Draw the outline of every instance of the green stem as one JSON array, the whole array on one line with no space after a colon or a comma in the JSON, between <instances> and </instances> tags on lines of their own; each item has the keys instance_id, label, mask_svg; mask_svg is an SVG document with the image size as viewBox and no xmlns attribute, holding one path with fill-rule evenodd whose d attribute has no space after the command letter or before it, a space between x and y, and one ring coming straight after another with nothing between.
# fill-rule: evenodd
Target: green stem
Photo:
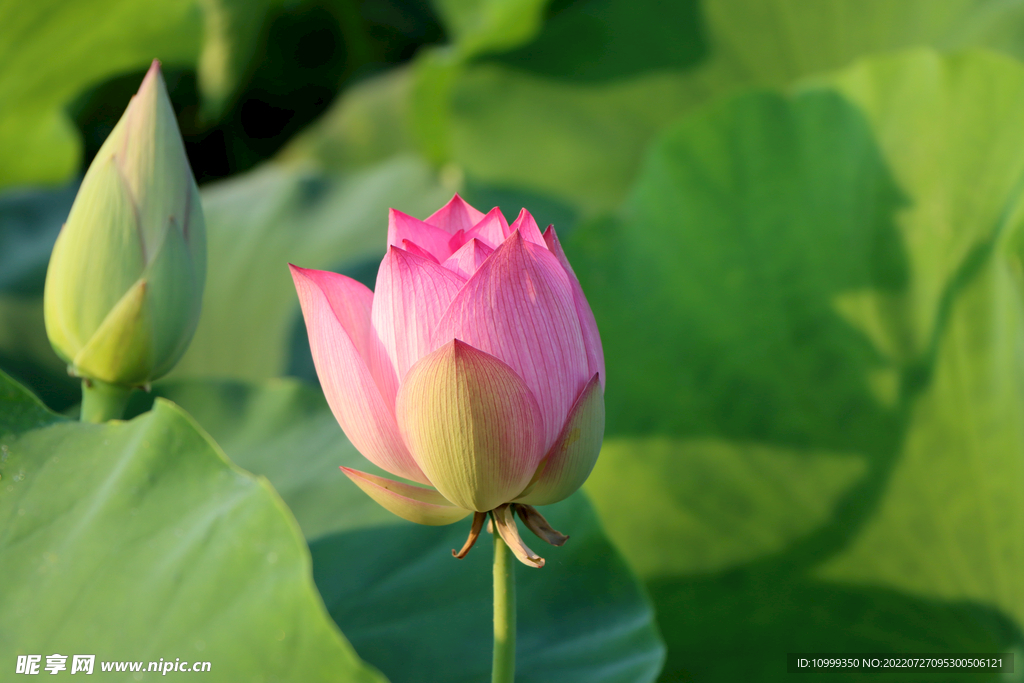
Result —
<instances>
[{"instance_id":1,"label":"green stem","mask_svg":"<svg viewBox=\"0 0 1024 683\"><path fill-rule=\"evenodd\" d=\"M119 419L123 416L132 388L109 384L95 379L82 379L82 399L80 419L83 422L102 423L112 419Z\"/></svg>"},{"instance_id":2,"label":"green stem","mask_svg":"<svg viewBox=\"0 0 1024 683\"><path fill-rule=\"evenodd\" d=\"M509 549L494 527L494 560L493 571L494 593L494 642L492 676L492 683L513 683L515 675L516 605L514 566L514 559Z\"/></svg>"}]
</instances>

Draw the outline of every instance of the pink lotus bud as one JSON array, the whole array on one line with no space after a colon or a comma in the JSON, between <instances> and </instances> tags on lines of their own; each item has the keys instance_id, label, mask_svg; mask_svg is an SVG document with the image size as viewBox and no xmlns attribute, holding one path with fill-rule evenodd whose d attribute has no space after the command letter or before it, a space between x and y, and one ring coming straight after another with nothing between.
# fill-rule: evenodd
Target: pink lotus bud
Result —
<instances>
[{"instance_id":1,"label":"pink lotus bud","mask_svg":"<svg viewBox=\"0 0 1024 683\"><path fill-rule=\"evenodd\" d=\"M381 505L401 517L421 524L442 525L478 512L474 527L479 534L479 515L507 505L544 505L562 500L578 489L589 475L598 456L604 428L604 358L595 318L551 226L543 234L525 208L510 226L497 208L484 215L457 196L424 222L392 209L389 219L388 250L380 266L375 292L341 274L291 267L308 330L313 359L327 400L346 435L365 457L388 472L431 488L398 482L344 468L346 474ZM511 508L503 508L497 528L505 535ZM531 509L527 514L532 521L540 515Z\"/></svg>"}]
</instances>

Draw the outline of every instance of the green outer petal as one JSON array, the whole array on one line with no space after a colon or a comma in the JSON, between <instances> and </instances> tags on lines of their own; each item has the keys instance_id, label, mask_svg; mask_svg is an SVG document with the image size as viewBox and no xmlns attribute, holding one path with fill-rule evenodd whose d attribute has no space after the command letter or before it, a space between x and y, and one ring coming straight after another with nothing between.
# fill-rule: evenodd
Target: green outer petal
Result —
<instances>
[{"instance_id":1,"label":"green outer petal","mask_svg":"<svg viewBox=\"0 0 1024 683\"><path fill-rule=\"evenodd\" d=\"M188 245L194 266L200 294L205 286L207 263L207 243L205 217L202 204L202 198L197 187L193 181L188 196L188 205L185 217L184 236Z\"/></svg>"},{"instance_id":2,"label":"green outer petal","mask_svg":"<svg viewBox=\"0 0 1024 683\"><path fill-rule=\"evenodd\" d=\"M149 379L152 363L152 328L147 301L147 282L140 279L122 298L114 307L86 345L74 358L73 363L76 371L79 375L121 385L141 385Z\"/></svg>"},{"instance_id":3,"label":"green outer petal","mask_svg":"<svg viewBox=\"0 0 1024 683\"><path fill-rule=\"evenodd\" d=\"M533 505L546 505L565 499L579 488L589 476L599 455L605 427L605 411L603 391L596 373L576 400L560 435L540 466L536 482L515 501Z\"/></svg>"},{"instance_id":4,"label":"green outer petal","mask_svg":"<svg viewBox=\"0 0 1024 683\"><path fill-rule=\"evenodd\" d=\"M190 210L190 194L195 185L185 151L183 142L158 64L154 62L122 117L125 122L124 139L120 148L113 151L139 208L141 229L150 259L159 250L165 235L172 224L183 226Z\"/></svg>"},{"instance_id":5,"label":"green outer petal","mask_svg":"<svg viewBox=\"0 0 1024 683\"><path fill-rule=\"evenodd\" d=\"M469 515L470 511L454 506L435 490L403 483L342 466L340 469L362 490L385 509L402 518L415 523L430 526L442 526L454 523Z\"/></svg>"},{"instance_id":6,"label":"green outer petal","mask_svg":"<svg viewBox=\"0 0 1024 683\"><path fill-rule=\"evenodd\" d=\"M95 162L88 171L52 252L45 285L44 309L47 331L52 344L62 356L71 359L85 346L113 308L140 277L144 267L143 253L135 207L115 162L109 159Z\"/></svg>"},{"instance_id":7,"label":"green outer petal","mask_svg":"<svg viewBox=\"0 0 1024 683\"><path fill-rule=\"evenodd\" d=\"M189 248L178 225L170 224L159 248L143 275L149 283L147 294L147 302L153 327L153 365L149 379L156 379L167 373L184 353L195 331L199 317L202 297L201 280L202 274L197 272Z\"/></svg>"},{"instance_id":8,"label":"green outer petal","mask_svg":"<svg viewBox=\"0 0 1024 683\"><path fill-rule=\"evenodd\" d=\"M528 484L542 456L543 423L537 402L523 380L507 365L494 357L456 339L419 360L411 367L397 396L396 410L400 431L413 456L427 477L444 497L463 508L484 512L509 501Z\"/></svg>"}]
</instances>

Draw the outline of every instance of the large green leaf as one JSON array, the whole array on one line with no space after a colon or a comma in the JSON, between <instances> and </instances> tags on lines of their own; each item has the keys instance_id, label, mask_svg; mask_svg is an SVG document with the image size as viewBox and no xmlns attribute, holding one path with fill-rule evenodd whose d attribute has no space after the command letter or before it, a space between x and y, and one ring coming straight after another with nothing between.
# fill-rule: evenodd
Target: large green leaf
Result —
<instances>
[{"instance_id":1,"label":"large green leaf","mask_svg":"<svg viewBox=\"0 0 1024 683\"><path fill-rule=\"evenodd\" d=\"M392 476L363 459L344 436L324 400L322 393L304 382L289 378L274 378L258 384L221 380L169 380L158 383L153 389L153 395L165 397L180 405L196 416L233 461L248 470L266 476L292 510L306 538L312 540L340 531L402 522L353 487L349 487L338 467L345 465L385 476ZM129 408L130 415L147 410L154 397L137 391Z\"/></svg>"},{"instance_id":2,"label":"large green leaf","mask_svg":"<svg viewBox=\"0 0 1024 683\"><path fill-rule=\"evenodd\" d=\"M198 416L235 462L270 479L294 511L311 544L316 582L332 614L361 655L396 682L451 683L487 680L491 654L491 541L487 533L464 561L454 560L450 549L460 547L469 531L469 520L442 529L411 524L389 514L352 485L337 468L341 465L377 472L346 440L318 391L294 380L273 380L261 385L204 381L167 382L154 390L173 399ZM543 510L555 527L572 536L565 546L553 549L535 538L531 545L549 560L542 570L518 566L518 681L585 681L599 683L653 681L665 656L649 605L631 572L604 536L583 493Z\"/></svg>"},{"instance_id":3,"label":"large green leaf","mask_svg":"<svg viewBox=\"0 0 1024 683\"><path fill-rule=\"evenodd\" d=\"M878 287L892 292L907 278L893 216L904 204L862 114L831 89L807 92L792 100L766 92L750 93L682 121L653 150L624 217L588 225L570 237L570 256L580 273L602 328L610 378L607 395L610 432L639 434L722 435L845 451L880 439L892 430L896 420L864 377L886 368L869 342L834 311L834 302L841 293Z\"/></svg>"},{"instance_id":4,"label":"large green leaf","mask_svg":"<svg viewBox=\"0 0 1024 683\"><path fill-rule=\"evenodd\" d=\"M151 5L130 0L91 0L68 3L55 0L28 2L5 0L0 3L0 131L0 185L61 182L73 173L79 164L80 140L63 108L85 88L122 71L144 68L154 57L171 64L192 64L199 52L202 16L195 0L171 0Z\"/></svg>"},{"instance_id":5,"label":"large green leaf","mask_svg":"<svg viewBox=\"0 0 1024 683\"><path fill-rule=\"evenodd\" d=\"M94 654L98 660L156 661L162 659L211 662L210 681L380 681L382 677L362 663L328 617L311 581L309 555L289 512L265 479L258 479L232 465L186 413L167 401L158 401L151 412L130 421L95 425L68 422L51 413L5 375L0 375L0 567L5 586L0 596L0 648L9 663L16 654Z\"/></svg>"},{"instance_id":6,"label":"large green leaf","mask_svg":"<svg viewBox=\"0 0 1024 683\"><path fill-rule=\"evenodd\" d=\"M874 515L848 547L827 562L818 575L844 582L880 584L931 597L975 601L1001 608L1024 629L1024 504L1019 493L1024 482L1024 262L1024 132L1009 121L1024 114L1024 67L981 54L943 60L920 53L901 59L881 59L836 78L839 90L866 110L894 173L913 201L898 221L913 276L893 315L891 297L862 293L844 313L877 344L878 350L898 366L911 350L912 371L921 368L920 384L907 382L908 412L900 455L889 476L888 488Z\"/></svg>"},{"instance_id":7,"label":"large green leaf","mask_svg":"<svg viewBox=\"0 0 1024 683\"><path fill-rule=\"evenodd\" d=\"M208 375L255 379L281 375L287 367L288 343L299 311L287 263L310 268L333 268L384 255L388 208L393 207L413 215L426 216L452 196L425 164L414 157L397 157L355 173L343 175L329 174L305 165L288 165L271 162L243 176L204 188L203 199L207 227L209 268L201 318L192 344L174 372L178 375Z\"/></svg>"},{"instance_id":8,"label":"large green leaf","mask_svg":"<svg viewBox=\"0 0 1024 683\"><path fill-rule=\"evenodd\" d=\"M1005 235L993 239L988 257L971 264L961 281L951 283L953 298L949 314L940 332L929 386L912 407L901 451L888 477L887 488L872 516L851 542L814 572L815 576L840 584L888 586L918 596L991 605L1004 611L1020 629L1024 624L1024 504L1020 497L1024 479L1024 266L1021 251L1008 252ZM1020 226L1019 212L1013 221Z\"/></svg>"},{"instance_id":9,"label":"large green leaf","mask_svg":"<svg viewBox=\"0 0 1024 683\"><path fill-rule=\"evenodd\" d=\"M705 108L674 125L652 148L629 203L615 218L582 226L567 241L567 250L598 317L608 360L609 439L587 486L610 534L648 582L670 650L663 680L780 680L786 676L769 658L786 651L998 651L1021 643L1024 620L1024 429L1024 277L1021 264L1024 174L1024 67L1010 59L980 52L943 57L927 50L873 59L788 93L750 92ZM749 655L728 658L722 642Z\"/></svg>"}]
</instances>

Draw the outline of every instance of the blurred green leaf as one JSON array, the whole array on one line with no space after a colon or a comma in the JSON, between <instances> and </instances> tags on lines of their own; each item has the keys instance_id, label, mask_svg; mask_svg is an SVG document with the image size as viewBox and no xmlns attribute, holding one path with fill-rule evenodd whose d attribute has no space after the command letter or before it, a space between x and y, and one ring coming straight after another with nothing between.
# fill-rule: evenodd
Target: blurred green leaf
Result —
<instances>
[{"instance_id":1,"label":"blurred green leaf","mask_svg":"<svg viewBox=\"0 0 1024 683\"><path fill-rule=\"evenodd\" d=\"M630 77L657 70L680 69L694 65L705 55L706 47L700 17L700 0L678 0L669 3L629 0L560 0L551 4L543 28L535 40L494 58L499 63L543 76L576 81L603 81Z\"/></svg>"},{"instance_id":2,"label":"blurred green leaf","mask_svg":"<svg viewBox=\"0 0 1024 683\"><path fill-rule=\"evenodd\" d=\"M438 166L451 156L450 105L452 90L469 60L483 53L499 52L513 48L532 38L540 29L547 0L433 0L448 31L451 45L421 51L412 67L407 93L408 111L408 128L419 152Z\"/></svg>"},{"instance_id":3,"label":"blurred green leaf","mask_svg":"<svg viewBox=\"0 0 1024 683\"><path fill-rule=\"evenodd\" d=\"M502 51L516 46L533 37L540 29L543 19L543 12L548 0L433 0L461 57L466 58L484 52Z\"/></svg>"},{"instance_id":4,"label":"blurred green leaf","mask_svg":"<svg viewBox=\"0 0 1024 683\"><path fill-rule=\"evenodd\" d=\"M786 97L769 91L747 93L705 108L675 124L652 148L630 200L616 218L579 227L565 245L596 312L608 360L609 440L587 487L613 538L642 573L654 597L670 653L663 680L733 681L740 671L759 680L783 680L783 669L766 664L771 653L791 651L999 651L1021 642L1024 625L1024 504L1018 493L1024 485L1024 281L1023 268L1024 130L1014 123L1024 115L1024 67L1009 58L978 52L947 57L916 51L866 60L834 77L812 81ZM749 654L725 661L724 642Z\"/></svg>"},{"instance_id":5,"label":"blurred green leaf","mask_svg":"<svg viewBox=\"0 0 1024 683\"><path fill-rule=\"evenodd\" d=\"M451 156L450 105L452 89L464 70L464 63L457 51L447 48L436 48L423 51L412 65L412 77L410 81L408 95L410 118L410 130L419 152L434 165L443 164Z\"/></svg>"},{"instance_id":6,"label":"blurred green leaf","mask_svg":"<svg viewBox=\"0 0 1024 683\"><path fill-rule=\"evenodd\" d=\"M723 571L785 550L790 544L823 526L832 518L837 502L867 473L867 458L854 453L834 453L713 439L675 439L657 436L607 439L597 467L586 486L603 517L605 526L642 578Z\"/></svg>"},{"instance_id":7,"label":"blurred green leaf","mask_svg":"<svg viewBox=\"0 0 1024 683\"><path fill-rule=\"evenodd\" d=\"M75 195L79 183L75 182L58 189L16 189L0 193L0 369L31 388L51 408L62 410L80 399L79 381L67 375L66 365L54 353L45 334L42 310L42 290L50 252Z\"/></svg>"},{"instance_id":8,"label":"blurred green leaf","mask_svg":"<svg viewBox=\"0 0 1024 683\"><path fill-rule=\"evenodd\" d=\"M81 400L80 380L67 375L67 366L54 352L46 335L43 314L42 293L35 295L0 294L0 370L8 373L18 381L32 387L37 395L52 409L62 411Z\"/></svg>"},{"instance_id":9,"label":"blurred green leaf","mask_svg":"<svg viewBox=\"0 0 1024 683\"><path fill-rule=\"evenodd\" d=\"M230 103L231 98L235 95L240 82L251 68L251 59L258 46L267 16L272 6L280 4L283 0L200 0L204 10L205 20L205 37L197 68L200 86L204 95L204 113L207 120L215 120Z\"/></svg>"},{"instance_id":10,"label":"blurred green leaf","mask_svg":"<svg viewBox=\"0 0 1024 683\"><path fill-rule=\"evenodd\" d=\"M464 168L467 175L490 185L517 187L559 196L588 212L617 206L636 173L641 153L654 134L704 97L697 87L682 87L687 77L672 73L656 73L603 85L572 83L539 77L491 63L470 67L454 85L450 106L451 159Z\"/></svg>"},{"instance_id":11,"label":"blurred green leaf","mask_svg":"<svg viewBox=\"0 0 1024 683\"><path fill-rule=\"evenodd\" d=\"M46 411L31 395L0 373L0 514L4 531L0 538L0 567L6 582L0 601L0 638L7 661L26 653L93 653L100 660L155 660L162 658L211 661L210 680L381 681L381 676L361 663L329 618L309 578L309 557L290 513L266 481L255 478L231 465L188 415L169 402L158 401L151 412L132 421L93 425L68 422Z\"/></svg>"},{"instance_id":12,"label":"blurred green leaf","mask_svg":"<svg viewBox=\"0 0 1024 683\"><path fill-rule=\"evenodd\" d=\"M199 50L202 16L194 0L172 0L151 5L130 0L92 0L69 3L53 0L30 2L7 0L0 4L0 133L0 187L15 184L64 182L78 168L81 144L78 135L62 108L86 87L122 71L144 68L154 57L170 64L193 63Z\"/></svg>"},{"instance_id":13,"label":"blurred green leaf","mask_svg":"<svg viewBox=\"0 0 1024 683\"><path fill-rule=\"evenodd\" d=\"M67 216L78 188L78 182L73 182L62 188L50 190L38 189L9 190L0 194L0 292L6 294L29 295L41 293L50 252L57 235Z\"/></svg>"},{"instance_id":14,"label":"blurred green leaf","mask_svg":"<svg viewBox=\"0 0 1024 683\"><path fill-rule=\"evenodd\" d=\"M383 255L389 206L424 217L441 205L452 195L437 182L432 171L415 157L398 157L348 175L329 174L310 167L269 163L248 174L203 188L203 197L208 239L208 273L202 313L195 338L174 372L177 376L199 375L257 379L283 374L288 362L288 346L294 320L298 315L298 304L287 266L289 262L308 268L332 268Z\"/></svg>"},{"instance_id":15,"label":"blurred green leaf","mask_svg":"<svg viewBox=\"0 0 1024 683\"><path fill-rule=\"evenodd\" d=\"M295 513L311 544L316 582L331 612L360 654L396 682L449 683L487 680L491 654L491 540L487 533L464 561L453 560L450 549L461 547L469 530L469 521L441 528L413 525L384 511L340 474L340 464L379 473L347 442L319 392L294 380L274 380L260 385L204 381L165 382L154 389L195 413L236 464L269 478ZM528 542L549 561L541 571L517 566L519 612L517 681L572 681L636 683L655 680L665 654L653 622L653 613L634 577L604 536L583 493L563 502L543 509L554 526L572 537L563 548L542 547L539 538Z\"/></svg>"},{"instance_id":16,"label":"blurred green leaf","mask_svg":"<svg viewBox=\"0 0 1024 683\"><path fill-rule=\"evenodd\" d=\"M781 85L812 73L845 67L864 55L891 51L914 46L930 46L945 50L994 45L1019 53L1022 47L1004 36L1020 36L1024 28L1024 5L1016 1L990 0L898 0L829 0L807 4L799 0L704 0L704 18L715 47L716 68L732 74L730 79L744 84Z\"/></svg>"},{"instance_id":17,"label":"blurred green leaf","mask_svg":"<svg viewBox=\"0 0 1024 683\"><path fill-rule=\"evenodd\" d=\"M396 154L414 152L415 145L412 135L409 107L410 67L404 66L395 68L360 82L345 91L328 112L291 141L278 157L282 161L314 159L329 169L350 171L384 160Z\"/></svg>"},{"instance_id":18,"label":"blurred green leaf","mask_svg":"<svg viewBox=\"0 0 1024 683\"><path fill-rule=\"evenodd\" d=\"M631 5L620 12L612 0L573 3L551 18L536 41L497 61L468 67L451 88L448 131L450 159L463 166L467 175L493 185L524 187L561 196L589 213L612 209L623 200L640 166L643 150L660 130L695 106L750 85L782 85L807 75L837 69L864 55L913 46L931 46L948 49L971 45L993 46L1020 55L1024 41L1024 5L998 0L954 0L937 3L930 0L825 0L811 4L797 0L705 0L699 20L691 7L677 3L672 11L648 10L659 14L657 29L640 28L634 23L647 14ZM660 45L650 31L677 33L684 44L706 43L705 58L671 53L660 57L648 44ZM576 41L558 39L561 30L581 36L580 22L604 42L603 60L589 59ZM599 76L614 74L617 67L624 78L601 83Z\"/></svg>"}]
</instances>

